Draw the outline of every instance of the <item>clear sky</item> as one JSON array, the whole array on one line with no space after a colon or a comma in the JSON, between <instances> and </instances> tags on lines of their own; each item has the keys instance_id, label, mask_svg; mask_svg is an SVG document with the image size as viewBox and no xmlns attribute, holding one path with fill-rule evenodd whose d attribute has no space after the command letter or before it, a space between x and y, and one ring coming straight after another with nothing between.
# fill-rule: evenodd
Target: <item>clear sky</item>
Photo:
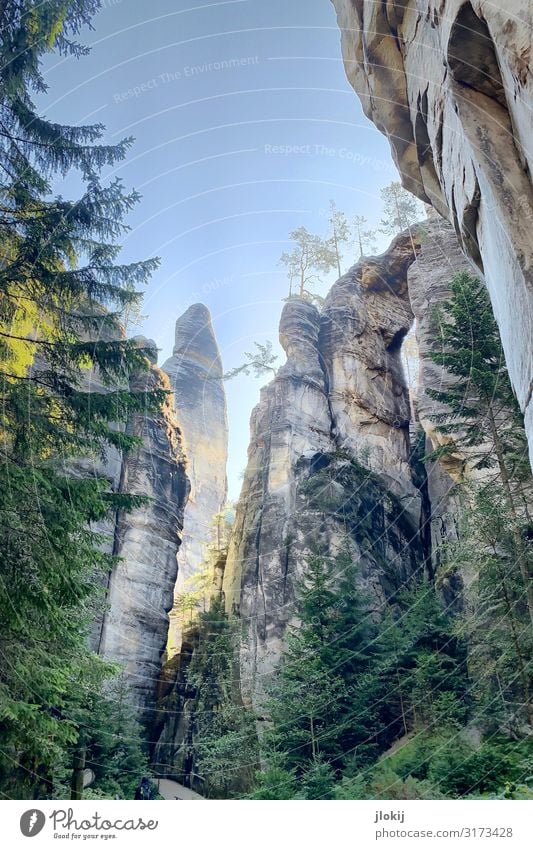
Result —
<instances>
[{"instance_id":1,"label":"clear sky","mask_svg":"<svg viewBox=\"0 0 533 849\"><path fill-rule=\"evenodd\" d=\"M277 340L278 320L289 287L278 257L291 246L287 234L298 225L323 233L330 198L351 216L362 213L374 225L380 218L379 190L397 177L386 140L363 115L360 103L345 77L334 10L329 0L103 0L103 7L83 41L93 47L90 55L80 60L55 58L48 63L46 77L50 87L41 104L48 118L74 123L103 122L108 142L133 134L136 141L127 159L116 171L129 187L137 188L144 198L129 219L133 229L124 242L124 262L159 255L162 263L147 289L143 311L147 317L136 331L156 339L161 363L172 353L174 321L191 304L201 300L210 308L226 370L238 364L255 341ZM229 497L237 497L249 438L249 414L259 395L260 381L244 377L226 384L230 426ZM355 252L344 261L347 268L355 258Z\"/></svg>"}]
</instances>

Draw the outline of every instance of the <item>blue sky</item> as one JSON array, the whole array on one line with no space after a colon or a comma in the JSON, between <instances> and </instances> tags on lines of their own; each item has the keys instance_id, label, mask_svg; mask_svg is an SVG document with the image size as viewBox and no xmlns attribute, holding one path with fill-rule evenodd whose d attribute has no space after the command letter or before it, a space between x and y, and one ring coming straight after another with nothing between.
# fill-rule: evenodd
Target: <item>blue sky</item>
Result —
<instances>
[{"instance_id":1,"label":"blue sky","mask_svg":"<svg viewBox=\"0 0 533 849\"><path fill-rule=\"evenodd\" d=\"M147 318L136 330L155 339L160 349L160 364L172 353L174 321L190 304L201 300L210 308L226 370L238 364L255 341L277 340L278 322L288 284L278 256L290 247L288 233L298 225L323 233L330 199L350 215L363 214L375 225L380 219L379 190L397 177L386 141L363 114L358 99L345 78L334 9L329 0L228 0L224 2L185 0L106 0L84 42L93 46L91 54L80 60L55 58L47 64L48 93L40 103L48 118L73 123L103 122L108 142L133 134L136 144L116 173L144 196L129 220L132 230L124 241L124 262L159 255L162 265L147 288L143 311ZM249 414L259 395L260 381L244 377L227 384L230 431L229 496L238 496L249 436ZM355 259L347 253L346 267Z\"/></svg>"}]
</instances>

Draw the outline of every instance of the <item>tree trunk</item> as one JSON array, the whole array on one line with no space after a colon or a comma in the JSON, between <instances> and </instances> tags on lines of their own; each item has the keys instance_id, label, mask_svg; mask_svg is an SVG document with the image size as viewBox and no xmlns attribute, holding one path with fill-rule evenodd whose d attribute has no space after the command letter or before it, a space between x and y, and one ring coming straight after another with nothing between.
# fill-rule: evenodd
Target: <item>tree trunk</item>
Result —
<instances>
[{"instance_id":1,"label":"tree trunk","mask_svg":"<svg viewBox=\"0 0 533 849\"><path fill-rule=\"evenodd\" d=\"M314 721L312 716L310 716L310 730L311 734L312 754L313 761L316 762L317 758L317 750L315 734L314 725Z\"/></svg>"},{"instance_id":2,"label":"tree trunk","mask_svg":"<svg viewBox=\"0 0 533 849\"><path fill-rule=\"evenodd\" d=\"M71 800L81 800L83 797L83 784L86 755L86 745L80 741L75 751L73 761L73 767L71 785Z\"/></svg>"},{"instance_id":3,"label":"tree trunk","mask_svg":"<svg viewBox=\"0 0 533 849\"><path fill-rule=\"evenodd\" d=\"M335 252L337 261L338 273L339 279L342 275L339 252L337 236L335 230L334 231L334 235L333 233Z\"/></svg>"},{"instance_id":4,"label":"tree trunk","mask_svg":"<svg viewBox=\"0 0 533 849\"><path fill-rule=\"evenodd\" d=\"M408 735L408 729L406 719L404 704L402 692L401 687L401 682L398 668L396 669L398 682L398 688L400 703L401 712L404 729L405 734Z\"/></svg>"}]
</instances>

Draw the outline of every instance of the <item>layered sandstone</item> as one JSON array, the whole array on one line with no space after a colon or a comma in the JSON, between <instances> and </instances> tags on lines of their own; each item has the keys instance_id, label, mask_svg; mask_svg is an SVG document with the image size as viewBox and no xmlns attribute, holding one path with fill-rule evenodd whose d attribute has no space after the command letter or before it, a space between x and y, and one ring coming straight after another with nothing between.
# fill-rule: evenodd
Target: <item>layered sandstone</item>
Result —
<instances>
[{"instance_id":1,"label":"layered sandstone","mask_svg":"<svg viewBox=\"0 0 533 849\"><path fill-rule=\"evenodd\" d=\"M532 167L533 163L533 138L531 52L532 9L527 0L509 0L502 5L479 0L429 0L423 4L414 0L378 3L373 0L333 0L342 34L342 49L347 75L362 103L365 113L388 138L405 187L432 206L453 225L464 252L484 274L500 330L510 375L525 417L533 459L533 367L531 343L533 336L533 244L531 238L533 215Z\"/></svg>"},{"instance_id":2,"label":"layered sandstone","mask_svg":"<svg viewBox=\"0 0 533 849\"><path fill-rule=\"evenodd\" d=\"M226 568L223 586L227 610L239 613L244 628L240 659L241 689L245 703L260 707L266 681L279 659L287 626L295 622L295 597L307 559L317 547L331 557L346 549L359 562L361 586L382 607L425 562L420 534L421 496L414 482L410 464L408 392L401 364L401 342L413 320L407 289L407 270L419 246L407 235L401 235L384 256L362 260L333 286L321 314L307 301L291 298L283 309L279 337L288 359L273 381L262 390L260 402L252 414L249 457Z\"/></svg>"},{"instance_id":3,"label":"layered sandstone","mask_svg":"<svg viewBox=\"0 0 533 849\"><path fill-rule=\"evenodd\" d=\"M126 433L139 438L139 444L123 456L118 491L147 497L147 503L126 513L119 511L115 522L113 551L118 561L110 576L106 599L106 610L98 649L103 656L121 665L131 701L143 721L148 724L152 721L162 659L166 646L169 618L177 575L177 556L183 524L183 513L189 489L179 429L170 398L159 411L135 412L126 424ZM152 362L148 369L131 376L129 389L140 394L157 389L169 390L168 377ZM144 348L147 340L139 340Z\"/></svg>"},{"instance_id":4,"label":"layered sandstone","mask_svg":"<svg viewBox=\"0 0 533 849\"><path fill-rule=\"evenodd\" d=\"M168 654L171 658L179 649L181 641L181 620L177 603L182 593L194 591L194 579L204 568L208 546L216 541L220 513L225 506L227 490L226 471L228 447L228 429L222 363L209 311L202 303L190 307L177 321L173 354L161 367L169 379L174 398L174 408L181 432L187 461L187 473L191 487L189 499L185 508L183 536L179 557L179 571L175 591L176 604L172 613L168 641Z\"/></svg>"}]
</instances>

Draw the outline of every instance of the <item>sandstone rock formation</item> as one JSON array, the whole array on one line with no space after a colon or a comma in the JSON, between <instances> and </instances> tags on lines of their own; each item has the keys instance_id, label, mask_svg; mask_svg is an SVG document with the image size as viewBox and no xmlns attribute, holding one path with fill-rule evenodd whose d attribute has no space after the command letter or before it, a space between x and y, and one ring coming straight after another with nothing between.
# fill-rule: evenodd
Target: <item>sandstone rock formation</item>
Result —
<instances>
[{"instance_id":1,"label":"sandstone rock formation","mask_svg":"<svg viewBox=\"0 0 533 849\"><path fill-rule=\"evenodd\" d=\"M119 512L114 530L113 554L120 558L110 577L106 600L107 604L98 648L102 655L121 664L132 701L144 722L149 723L152 719L162 659L166 644L169 619L177 573L177 556L183 522L183 512L189 489L182 449L180 432L170 399L159 413L135 413L127 423L126 433L139 437L142 443L122 457L119 491L145 495L150 499L147 504L125 514ZM142 393L158 388L169 389L168 377L152 362L150 369L132 376L130 390ZM144 348L147 340L139 340Z\"/></svg>"},{"instance_id":2,"label":"sandstone rock formation","mask_svg":"<svg viewBox=\"0 0 533 849\"><path fill-rule=\"evenodd\" d=\"M531 51L532 10L527 0L509 0L500 4L477 0L429 0L425 4L412 0L377 2L373 0L333 0L342 34L342 49L347 75L362 102L365 113L388 138L405 187L439 211L454 226L463 250L484 274L500 330L510 375L525 417L533 460L533 368L531 342L533 335L533 244L530 236L533 219L533 192L532 188L533 142Z\"/></svg>"},{"instance_id":3,"label":"sandstone rock formation","mask_svg":"<svg viewBox=\"0 0 533 849\"><path fill-rule=\"evenodd\" d=\"M436 430L434 416L443 406L428 395L427 389L439 389L449 385L453 378L431 360L431 354L439 345L439 335L435 328L435 312L450 295L449 284L454 275L460 272L478 273L461 249L453 228L434 212L423 226L422 244L416 262L411 265L407 274L410 304L416 321L415 329L418 352L418 378L414 404L417 420L426 435L426 440L422 440L422 453L428 453L442 443L444 437ZM426 476L426 493L427 503L425 519L426 546L431 552L431 570L433 576L439 568L441 547L457 537L457 525L460 508L453 486L466 471L468 457L464 454L448 455L438 461L424 463L423 472Z\"/></svg>"},{"instance_id":4,"label":"sandstone rock formation","mask_svg":"<svg viewBox=\"0 0 533 849\"><path fill-rule=\"evenodd\" d=\"M425 223L418 237L402 233L383 256L363 259L333 286L321 313L308 301L293 298L285 305L280 322L280 339L288 360L262 394L251 420L251 438L248 463L225 566L220 564L226 610L240 616L244 632L240 653L240 686L244 703L261 710L265 682L279 659L288 625L295 623L295 593L307 558L316 545L331 556L346 548L361 564L361 589L376 600L375 611L382 609L411 575L424 571L430 583L436 580L443 544L456 537L458 506L453 490L453 480L439 463L421 463L420 458L433 447L429 435L436 441L427 389L445 379L430 358L437 341L431 331L431 313L449 294L448 284L454 273L470 267L450 226L437 217ZM154 730L154 763L159 773L195 785L195 690L187 682L187 669L198 648L198 628L187 630L180 652L165 664L159 694L159 713ZM415 320L419 346L419 399L410 405L402 361L402 339ZM461 604L462 575L449 574L436 581L448 604ZM421 429L419 415L429 436Z\"/></svg>"},{"instance_id":5,"label":"sandstone rock formation","mask_svg":"<svg viewBox=\"0 0 533 849\"><path fill-rule=\"evenodd\" d=\"M168 376L174 395L174 404L187 458L187 473L191 486L190 496L185 510L183 536L179 557L179 571L175 591L177 597L185 591L192 589L190 580L199 572L205 559L207 545L215 540L217 532L215 518L224 508L227 491L226 470L228 446L228 432L225 393L222 381L222 364L208 309L201 303L190 307L177 321L173 354L161 367ZM176 608L171 615L168 644L168 653L171 658L179 649L181 640L180 618Z\"/></svg>"},{"instance_id":6,"label":"sandstone rock formation","mask_svg":"<svg viewBox=\"0 0 533 849\"><path fill-rule=\"evenodd\" d=\"M415 258L410 236L402 235L383 256L362 261L336 283L327 299L321 316L310 302L294 299L287 302L281 319L280 338L288 359L271 384L262 390L260 402L252 414L249 457L224 579L226 609L240 612L244 634L241 652L241 688L245 703L260 706L264 682L279 658L286 627L294 618L295 584L313 547L319 545L332 556L347 547L361 565L361 582L380 606L391 598L408 577L423 566L424 556L419 532L421 496L415 487L409 461L409 404L400 358L401 342L413 319L407 292L407 268Z\"/></svg>"}]
</instances>

